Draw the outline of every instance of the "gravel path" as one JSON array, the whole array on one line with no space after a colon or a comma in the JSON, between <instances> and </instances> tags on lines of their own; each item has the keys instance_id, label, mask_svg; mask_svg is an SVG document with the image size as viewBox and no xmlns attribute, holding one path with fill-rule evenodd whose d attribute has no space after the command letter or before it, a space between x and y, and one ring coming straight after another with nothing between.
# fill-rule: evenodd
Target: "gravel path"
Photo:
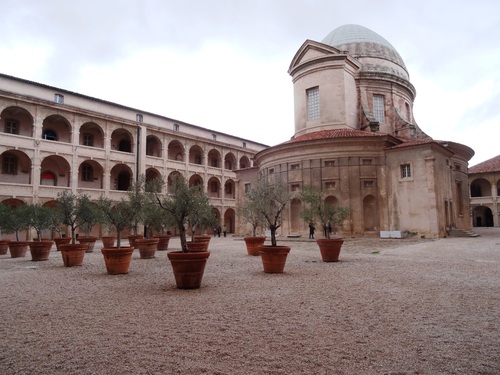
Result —
<instances>
[{"instance_id":1,"label":"gravel path","mask_svg":"<svg viewBox=\"0 0 500 375\"><path fill-rule=\"evenodd\" d=\"M322 263L316 243L305 241L278 241L292 247L284 274L264 274L260 258L247 256L243 241L231 238L214 238L210 243L211 254L201 288L197 290L177 290L165 250L153 259L141 260L136 250L128 275L107 276L100 250L86 255L82 267L65 268L59 252L53 251L48 261L32 262L30 257L13 259L8 255L0 256L0 374L370 374L500 374L500 230L489 228L477 231L482 237L421 240L346 239L339 263ZM180 248L178 239L172 239L170 246L172 250Z\"/></svg>"}]
</instances>

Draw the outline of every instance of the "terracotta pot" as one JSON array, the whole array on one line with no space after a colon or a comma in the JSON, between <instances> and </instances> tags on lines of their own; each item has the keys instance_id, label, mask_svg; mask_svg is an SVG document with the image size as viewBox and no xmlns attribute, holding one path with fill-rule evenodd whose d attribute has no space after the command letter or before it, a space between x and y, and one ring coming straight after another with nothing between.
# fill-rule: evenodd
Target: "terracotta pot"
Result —
<instances>
[{"instance_id":1,"label":"terracotta pot","mask_svg":"<svg viewBox=\"0 0 500 375\"><path fill-rule=\"evenodd\" d=\"M7 253L9 248L8 245L10 241L11 240L0 240L0 255L6 255Z\"/></svg>"},{"instance_id":2,"label":"terracotta pot","mask_svg":"<svg viewBox=\"0 0 500 375\"><path fill-rule=\"evenodd\" d=\"M287 246L268 246L264 245L260 247L260 252L265 273L283 273L286 261L287 256L291 248Z\"/></svg>"},{"instance_id":3,"label":"terracotta pot","mask_svg":"<svg viewBox=\"0 0 500 375\"><path fill-rule=\"evenodd\" d=\"M40 241L36 240L38 241L32 241L28 243L32 259L32 261L44 261L49 259L49 257L52 245L53 245L54 241L50 240L44 240Z\"/></svg>"},{"instance_id":4,"label":"terracotta pot","mask_svg":"<svg viewBox=\"0 0 500 375\"><path fill-rule=\"evenodd\" d=\"M316 241L319 247L322 259L325 262L337 262L339 258L340 253L342 244L343 244L344 240L340 238L336 238L334 239L317 239Z\"/></svg>"},{"instance_id":5,"label":"terracotta pot","mask_svg":"<svg viewBox=\"0 0 500 375\"><path fill-rule=\"evenodd\" d=\"M77 240L78 240L79 243L88 245L87 246L87 248L86 252L89 253L93 252L95 243L97 239L96 237L90 236L79 236Z\"/></svg>"},{"instance_id":6,"label":"terracotta pot","mask_svg":"<svg viewBox=\"0 0 500 375\"><path fill-rule=\"evenodd\" d=\"M167 254L172 266L177 288L182 289L196 289L200 287L204 272L205 267L207 260L211 253L207 251L199 252L190 252L174 251Z\"/></svg>"},{"instance_id":7,"label":"terracotta pot","mask_svg":"<svg viewBox=\"0 0 500 375\"><path fill-rule=\"evenodd\" d=\"M138 247L136 243L136 239L141 239L145 237L142 235L130 235L128 236L127 236L129 243L130 246L135 248L136 250Z\"/></svg>"},{"instance_id":8,"label":"terracotta pot","mask_svg":"<svg viewBox=\"0 0 500 375\"><path fill-rule=\"evenodd\" d=\"M84 256L87 248L87 244L73 244L60 244L60 250L63 260L65 267L81 266L83 262Z\"/></svg>"},{"instance_id":9,"label":"terracotta pot","mask_svg":"<svg viewBox=\"0 0 500 375\"><path fill-rule=\"evenodd\" d=\"M154 258L157 248L159 240L158 238L145 238L141 239L137 239L136 242L137 243L141 259L145 259Z\"/></svg>"},{"instance_id":10,"label":"terracotta pot","mask_svg":"<svg viewBox=\"0 0 500 375\"><path fill-rule=\"evenodd\" d=\"M101 238L103 245L104 248L108 248L113 247L115 246L116 236L102 236Z\"/></svg>"},{"instance_id":11,"label":"terracotta pot","mask_svg":"<svg viewBox=\"0 0 500 375\"><path fill-rule=\"evenodd\" d=\"M54 243L55 241L57 251L60 251L60 245L64 244L68 244L71 242L71 238L69 237L62 237L58 238L54 238Z\"/></svg>"},{"instance_id":12,"label":"terracotta pot","mask_svg":"<svg viewBox=\"0 0 500 375\"><path fill-rule=\"evenodd\" d=\"M157 250L161 251L169 249L168 248L169 243L171 236L169 235L159 235L154 237L159 239L159 241L157 246Z\"/></svg>"},{"instance_id":13,"label":"terracotta pot","mask_svg":"<svg viewBox=\"0 0 500 375\"><path fill-rule=\"evenodd\" d=\"M246 246L248 255L257 256L261 255L260 254L260 250L259 252L260 247L264 244L266 237L244 237L244 239Z\"/></svg>"},{"instance_id":14,"label":"terracotta pot","mask_svg":"<svg viewBox=\"0 0 500 375\"><path fill-rule=\"evenodd\" d=\"M191 242L193 241L188 241L186 244L189 252L203 252L208 251L208 244L210 244L206 241L197 241Z\"/></svg>"},{"instance_id":15,"label":"terracotta pot","mask_svg":"<svg viewBox=\"0 0 500 375\"><path fill-rule=\"evenodd\" d=\"M129 268L132 258L134 247L130 246L131 247L122 247L102 248L101 251L104 257L107 273L111 275L122 274L128 274Z\"/></svg>"},{"instance_id":16,"label":"terracotta pot","mask_svg":"<svg viewBox=\"0 0 500 375\"><path fill-rule=\"evenodd\" d=\"M10 253L12 258L25 257L26 253L28 249L28 242L26 241L10 241L8 245Z\"/></svg>"},{"instance_id":17,"label":"terracotta pot","mask_svg":"<svg viewBox=\"0 0 500 375\"><path fill-rule=\"evenodd\" d=\"M211 236L203 235L195 235L194 237L194 241L197 242L206 242L206 250L208 251L209 246L211 238L212 238Z\"/></svg>"}]
</instances>

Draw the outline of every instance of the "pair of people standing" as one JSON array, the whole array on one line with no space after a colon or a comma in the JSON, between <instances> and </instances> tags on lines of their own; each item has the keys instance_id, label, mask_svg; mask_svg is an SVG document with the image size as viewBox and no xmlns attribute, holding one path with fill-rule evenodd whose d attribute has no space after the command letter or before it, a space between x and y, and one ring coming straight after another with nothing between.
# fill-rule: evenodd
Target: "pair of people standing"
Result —
<instances>
[{"instance_id":1,"label":"pair of people standing","mask_svg":"<svg viewBox=\"0 0 500 375\"><path fill-rule=\"evenodd\" d=\"M216 226L218 227L214 227L213 231L214 235L215 238L216 236L220 237L222 231L224 237L226 237L227 233L227 229L225 225L222 229L221 226Z\"/></svg>"}]
</instances>

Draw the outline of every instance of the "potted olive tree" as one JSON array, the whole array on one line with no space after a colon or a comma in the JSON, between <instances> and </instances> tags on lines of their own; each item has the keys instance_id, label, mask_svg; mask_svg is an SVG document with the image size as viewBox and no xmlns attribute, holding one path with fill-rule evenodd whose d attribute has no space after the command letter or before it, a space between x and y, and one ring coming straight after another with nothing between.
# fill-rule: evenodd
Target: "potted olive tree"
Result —
<instances>
[{"instance_id":1,"label":"potted olive tree","mask_svg":"<svg viewBox=\"0 0 500 375\"><path fill-rule=\"evenodd\" d=\"M167 194L156 193L156 198L159 205L166 212L170 222L174 223L178 230L180 236L181 250L167 253L168 257L171 262L176 282L177 287L183 289L195 289L200 288L206 262L210 255L210 251L194 251L189 249L186 237L186 229L190 220L194 223L199 212L204 212L210 208L208 197L204 193L201 186L190 186L183 176L179 175L172 178L172 183Z\"/></svg>"},{"instance_id":2,"label":"potted olive tree","mask_svg":"<svg viewBox=\"0 0 500 375\"><path fill-rule=\"evenodd\" d=\"M88 245L87 246L86 252L89 253L93 252L95 244L97 237L91 235L92 228L103 221L101 216L101 212L98 208L96 204L91 202L89 197L85 194L78 197L78 209L77 222L79 226L83 231L84 235L79 234L77 239L79 243Z\"/></svg>"},{"instance_id":3,"label":"potted olive tree","mask_svg":"<svg viewBox=\"0 0 500 375\"><path fill-rule=\"evenodd\" d=\"M85 253L89 245L76 242L76 230L81 226L81 220L79 217L80 212L86 209L82 207L90 203L85 197L79 196L65 190L63 193L58 194L56 209L62 224L69 228L71 235L71 242L67 244L60 244L59 246L65 267L79 266L82 265Z\"/></svg>"},{"instance_id":4,"label":"potted olive tree","mask_svg":"<svg viewBox=\"0 0 500 375\"><path fill-rule=\"evenodd\" d=\"M323 234L325 238L316 240L319 247L323 262L334 262L338 261L339 256L343 242L343 238L331 238L331 233L336 233L337 229L349 215L349 208L342 207L327 203L325 199L325 195L322 191L309 186L304 186L300 195L300 198L303 203L303 208L301 214L303 219L308 223L320 223L323 229Z\"/></svg>"},{"instance_id":5,"label":"potted olive tree","mask_svg":"<svg viewBox=\"0 0 500 375\"><path fill-rule=\"evenodd\" d=\"M250 201L245 199L241 201L237 208L238 215L242 217L245 221L251 225L252 229L252 236L246 236L242 239L244 239L248 255L256 256L260 256L260 247L264 244L266 237L264 236L257 236L257 229L261 228L265 224L265 219L260 211L256 211L252 205Z\"/></svg>"},{"instance_id":6,"label":"potted olive tree","mask_svg":"<svg viewBox=\"0 0 500 375\"><path fill-rule=\"evenodd\" d=\"M117 247L104 247L101 249L105 262L107 272L112 275L128 273L134 249L133 246L121 247L121 232L132 225L135 214L134 208L129 201L123 199L116 204L108 198L101 196L98 201L97 205L101 213L106 225L113 226L116 232L117 242Z\"/></svg>"},{"instance_id":7,"label":"potted olive tree","mask_svg":"<svg viewBox=\"0 0 500 375\"><path fill-rule=\"evenodd\" d=\"M267 177L261 178L257 183L255 187L251 188L247 196L249 207L264 218L266 225L270 231L271 242L271 246L263 245L259 248L265 273L282 273L285 266L287 256L290 250L289 246L277 246L276 235L277 229L281 227L283 211L291 199L291 195L288 190L288 186L279 176L275 176L272 181Z\"/></svg>"},{"instance_id":8,"label":"potted olive tree","mask_svg":"<svg viewBox=\"0 0 500 375\"><path fill-rule=\"evenodd\" d=\"M199 194L197 202L198 208L196 208L188 218L188 226L191 232L191 242L187 242L187 245L190 250L208 250L209 244L212 236L202 234L196 235L197 229L202 231L215 226L217 222L212 206L206 203L208 202L208 198L202 194Z\"/></svg>"},{"instance_id":9,"label":"potted olive tree","mask_svg":"<svg viewBox=\"0 0 500 375\"><path fill-rule=\"evenodd\" d=\"M8 251L8 244L11 240L3 238L3 234L11 232L9 229L7 222L8 215L10 214L10 207L4 204L0 204L0 229L2 236L0 239L0 255L6 255Z\"/></svg>"},{"instance_id":10,"label":"potted olive tree","mask_svg":"<svg viewBox=\"0 0 500 375\"><path fill-rule=\"evenodd\" d=\"M29 212L25 203L16 207L8 207L2 220L4 231L11 233L15 233L16 240L8 243L9 250L12 258L23 257L25 256L28 248L28 241L24 241L20 240L20 233L29 229Z\"/></svg>"},{"instance_id":11,"label":"potted olive tree","mask_svg":"<svg viewBox=\"0 0 500 375\"><path fill-rule=\"evenodd\" d=\"M131 207L134 214L131 220L130 228L132 229L132 234L127 236L130 246L137 248L139 247L136 240L144 238L144 234L138 234L139 226L144 223L144 214L146 213L145 206L148 200L148 196L146 192L146 181L145 176L140 176L138 180L132 183L128 191L128 202Z\"/></svg>"},{"instance_id":12,"label":"potted olive tree","mask_svg":"<svg viewBox=\"0 0 500 375\"><path fill-rule=\"evenodd\" d=\"M41 261L48 260L51 248L54 242L53 240L42 240L42 231L51 228L53 223L54 211L53 209L37 204L28 204L26 206L28 222L28 227L33 228L36 232L36 239L28 243L33 261Z\"/></svg>"}]
</instances>

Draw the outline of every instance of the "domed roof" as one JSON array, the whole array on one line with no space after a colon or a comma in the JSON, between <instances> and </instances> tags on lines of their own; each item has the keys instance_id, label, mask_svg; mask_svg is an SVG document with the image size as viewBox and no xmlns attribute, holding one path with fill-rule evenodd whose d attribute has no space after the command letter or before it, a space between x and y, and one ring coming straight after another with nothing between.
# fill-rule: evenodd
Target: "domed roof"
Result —
<instances>
[{"instance_id":1,"label":"domed roof","mask_svg":"<svg viewBox=\"0 0 500 375\"><path fill-rule=\"evenodd\" d=\"M407 80L410 80L403 60L397 51L388 41L378 34L365 27L358 25L349 24L338 27L329 33L322 41L322 43L332 46L342 51L346 51L363 64L362 70L369 71L384 72L394 74Z\"/></svg>"}]
</instances>

